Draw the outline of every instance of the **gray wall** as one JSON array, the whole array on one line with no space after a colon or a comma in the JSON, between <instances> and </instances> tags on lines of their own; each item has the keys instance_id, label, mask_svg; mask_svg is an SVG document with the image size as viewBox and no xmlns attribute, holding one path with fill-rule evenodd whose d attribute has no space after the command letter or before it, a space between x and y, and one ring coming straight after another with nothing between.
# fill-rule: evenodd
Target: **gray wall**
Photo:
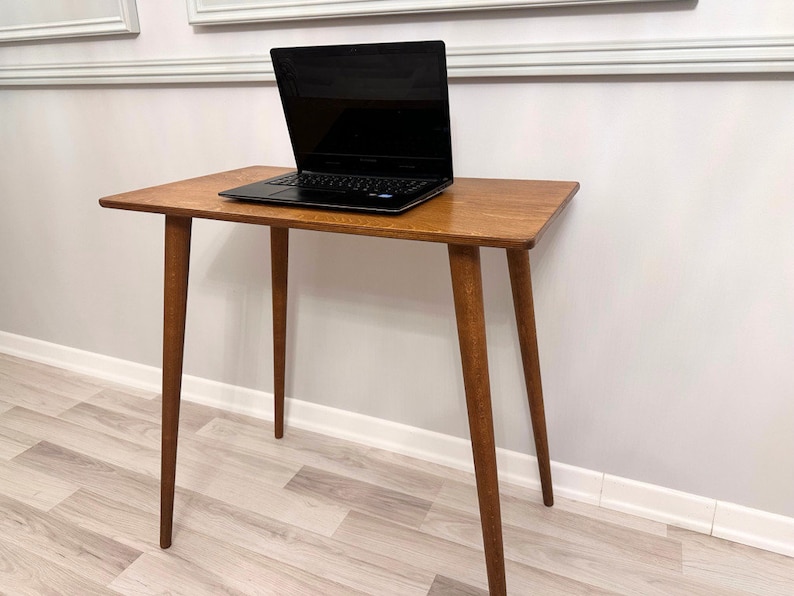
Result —
<instances>
[{"instance_id":1,"label":"gray wall","mask_svg":"<svg viewBox=\"0 0 794 596\"><path fill-rule=\"evenodd\" d=\"M790 75L698 75L453 79L451 90L456 175L576 180L583 186L577 198L530 255L553 460L794 517L794 366L794 245L792 241L794 169L794 84ZM97 206L99 196L255 163L290 165L291 153L273 83L212 85L32 86L0 89L0 330L154 366L160 358L162 222L159 216L106 211ZM467 435L445 246L297 232L292 235L289 396L458 436ZM449 46L592 41L794 35L794 10L788 1L708 0L600 8L544 9L207 28L190 28L183 4L138 0L140 36L79 41L6 44L0 47L0 65L264 54L271 45L443 37ZM185 372L236 385L271 391L268 231L244 225L195 223ZM516 347L506 266L500 251L484 250L483 263L498 445L533 453Z\"/></svg>"}]
</instances>

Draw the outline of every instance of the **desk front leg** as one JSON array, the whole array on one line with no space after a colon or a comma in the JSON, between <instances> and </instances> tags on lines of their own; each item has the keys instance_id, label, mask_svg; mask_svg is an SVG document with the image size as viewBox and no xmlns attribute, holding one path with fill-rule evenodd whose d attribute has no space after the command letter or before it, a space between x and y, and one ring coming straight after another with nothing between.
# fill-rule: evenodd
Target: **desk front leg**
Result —
<instances>
[{"instance_id":1,"label":"desk front leg","mask_svg":"<svg viewBox=\"0 0 794 596\"><path fill-rule=\"evenodd\" d=\"M488 578L489 591L492 596L506 594L506 586L500 506L487 354L479 248L472 246L449 245L450 266L467 406Z\"/></svg>"},{"instance_id":2,"label":"desk front leg","mask_svg":"<svg viewBox=\"0 0 794 596\"><path fill-rule=\"evenodd\" d=\"M162 443L161 466L161 511L160 546L165 549L171 546L179 417L183 361L186 309L192 219L188 217L166 216L165 229L164 304L162 394Z\"/></svg>"},{"instance_id":3,"label":"desk front leg","mask_svg":"<svg viewBox=\"0 0 794 596\"><path fill-rule=\"evenodd\" d=\"M519 341L537 457L544 504L548 506L553 506L553 493L543 396L542 389L530 270L528 250L508 249L507 255Z\"/></svg>"},{"instance_id":4,"label":"desk front leg","mask_svg":"<svg viewBox=\"0 0 794 596\"><path fill-rule=\"evenodd\" d=\"M272 305L274 370L274 416L275 438L279 439L283 437L284 424L285 379L286 357L286 325L288 274L288 254L289 228L270 227L271 253Z\"/></svg>"}]
</instances>

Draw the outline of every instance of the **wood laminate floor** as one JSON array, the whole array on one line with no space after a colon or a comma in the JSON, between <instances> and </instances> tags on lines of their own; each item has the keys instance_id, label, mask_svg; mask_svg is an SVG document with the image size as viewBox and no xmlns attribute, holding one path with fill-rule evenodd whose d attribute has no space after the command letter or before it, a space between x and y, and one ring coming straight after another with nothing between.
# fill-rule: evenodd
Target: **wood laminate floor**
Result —
<instances>
[{"instance_id":1,"label":"wood laminate floor","mask_svg":"<svg viewBox=\"0 0 794 596\"><path fill-rule=\"evenodd\" d=\"M177 594L186 596L260 594L482 595L487 585L472 475L375 449L288 427L283 440L273 440L272 423L182 402L173 546L165 552L158 547L160 406L158 396L0 354L0 593L12 595ZM543 507L539 493L504 484L502 502L508 586L511 594L614 594L637 595L794 594L794 559L560 498L552 509Z\"/></svg>"}]
</instances>

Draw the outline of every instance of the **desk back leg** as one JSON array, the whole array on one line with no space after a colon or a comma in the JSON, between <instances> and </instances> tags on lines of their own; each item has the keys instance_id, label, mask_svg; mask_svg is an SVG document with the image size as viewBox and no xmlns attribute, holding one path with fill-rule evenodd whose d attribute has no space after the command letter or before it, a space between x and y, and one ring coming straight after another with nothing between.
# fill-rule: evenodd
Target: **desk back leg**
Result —
<instances>
[{"instance_id":1,"label":"desk back leg","mask_svg":"<svg viewBox=\"0 0 794 596\"><path fill-rule=\"evenodd\" d=\"M531 281L529 256L527 250L517 249L506 249L518 334L530 411L544 503L547 507L553 505L553 494L549 454L541 380Z\"/></svg>"},{"instance_id":2,"label":"desk back leg","mask_svg":"<svg viewBox=\"0 0 794 596\"><path fill-rule=\"evenodd\" d=\"M162 396L162 443L161 466L161 512L160 545L162 549L171 546L178 431L182 376L190 246L192 219L188 217L166 216L165 229L164 304Z\"/></svg>"},{"instance_id":3,"label":"desk back leg","mask_svg":"<svg viewBox=\"0 0 794 596\"><path fill-rule=\"evenodd\" d=\"M483 537L489 588L491 596L506 594L506 585L499 492L488 365L479 248L474 246L449 245L450 266L463 373Z\"/></svg>"},{"instance_id":4,"label":"desk back leg","mask_svg":"<svg viewBox=\"0 0 794 596\"><path fill-rule=\"evenodd\" d=\"M288 269L288 228L270 227L273 328L274 373L274 416L275 438L279 439L283 437L284 425L285 378L286 356L286 325L287 303Z\"/></svg>"}]
</instances>

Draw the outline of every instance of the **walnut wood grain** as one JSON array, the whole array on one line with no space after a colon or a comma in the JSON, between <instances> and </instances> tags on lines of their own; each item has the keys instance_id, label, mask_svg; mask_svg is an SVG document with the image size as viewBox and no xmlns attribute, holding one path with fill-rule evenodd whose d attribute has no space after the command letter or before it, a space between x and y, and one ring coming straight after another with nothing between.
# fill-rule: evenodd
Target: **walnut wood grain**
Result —
<instances>
[{"instance_id":1,"label":"walnut wood grain","mask_svg":"<svg viewBox=\"0 0 794 596\"><path fill-rule=\"evenodd\" d=\"M541 379L531 280L529 255L526 250L506 250L510 277L519 342L524 374L542 489L544 505L553 506L553 493L549 453Z\"/></svg>"},{"instance_id":2,"label":"walnut wood grain","mask_svg":"<svg viewBox=\"0 0 794 596\"><path fill-rule=\"evenodd\" d=\"M165 223L164 311L163 341L162 414L161 495L161 515L160 548L168 548L171 544L178 431L182 375L190 244L192 222L190 218L167 215Z\"/></svg>"},{"instance_id":3,"label":"walnut wood grain","mask_svg":"<svg viewBox=\"0 0 794 596\"><path fill-rule=\"evenodd\" d=\"M398 216L366 214L263 204L225 199L218 196L217 192L274 176L290 170L263 166L254 166L106 197L100 200L102 207L275 226L458 244L530 249L579 189L577 182L482 179L459 178L440 195Z\"/></svg>"},{"instance_id":4,"label":"walnut wood grain","mask_svg":"<svg viewBox=\"0 0 794 596\"><path fill-rule=\"evenodd\" d=\"M274 425L276 438L282 438L284 430L285 373L286 363L286 332L288 265L288 250L289 232L288 228L270 227L271 249L272 308L273 332L274 378Z\"/></svg>"},{"instance_id":5,"label":"walnut wood grain","mask_svg":"<svg viewBox=\"0 0 794 596\"><path fill-rule=\"evenodd\" d=\"M449 252L452 283L472 447L490 595L495 596L506 594L506 585L499 494L487 354L479 248L470 246L449 245Z\"/></svg>"}]
</instances>

